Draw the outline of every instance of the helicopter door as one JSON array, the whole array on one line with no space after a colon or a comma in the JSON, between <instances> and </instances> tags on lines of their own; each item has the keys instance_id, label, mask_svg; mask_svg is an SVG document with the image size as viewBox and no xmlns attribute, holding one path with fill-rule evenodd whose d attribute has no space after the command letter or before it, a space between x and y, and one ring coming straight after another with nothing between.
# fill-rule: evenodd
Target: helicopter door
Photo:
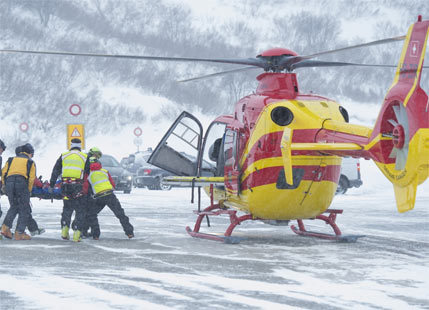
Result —
<instances>
[{"instance_id":1,"label":"helicopter door","mask_svg":"<svg viewBox=\"0 0 429 310\"><path fill-rule=\"evenodd\" d=\"M226 189L233 194L239 194L239 176L238 163L237 136L238 138L237 132L231 129L227 128L225 132L224 141L224 176Z\"/></svg>"},{"instance_id":2,"label":"helicopter door","mask_svg":"<svg viewBox=\"0 0 429 310\"><path fill-rule=\"evenodd\" d=\"M201 123L191 114L187 112L182 112L164 136L149 158L147 162L179 176L196 176L198 171L198 161L200 154L203 130Z\"/></svg>"}]
</instances>

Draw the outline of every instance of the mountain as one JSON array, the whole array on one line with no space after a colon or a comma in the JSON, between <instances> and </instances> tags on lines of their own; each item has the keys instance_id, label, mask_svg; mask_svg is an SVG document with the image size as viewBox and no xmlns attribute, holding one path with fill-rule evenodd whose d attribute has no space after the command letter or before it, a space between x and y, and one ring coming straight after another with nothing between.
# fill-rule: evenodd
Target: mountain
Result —
<instances>
[{"instance_id":1,"label":"mountain","mask_svg":"<svg viewBox=\"0 0 429 310\"><path fill-rule=\"evenodd\" d=\"M217 58L254 57L265 49L282 46L304 55L370 40L404 34L409 24L415 20L418 14L429 11L428 1L353 1L309 1L286 4L282 1L264 1L246 0L230 2L224 0L201 2L188 0L180 1L166 0L157 2L134 0L121 1L111 0L2 0L0 4L0 48L118 54ZM129 127L148 125L156 126L161 120L173 120L182 109L199 110L204 116L231 112L234 102L255 89L257 71L230 75L187 83L177 83L176 80L236 68L231 66L98 58L65 56L47 56L0 53L0 110L2 137L14 145L30 139L40 149L52 141L63 139L65 124L78 121L86 124L86 136L109 135ZM317 93L346 102L352 107L363 103L380 104L393 78L394 69L342 68L298 69L298 79L302 90ZM396 64L401 48L401 43L387 45L332 55L323 59L355 62ZM82 115L73 118L68 111L71 104L79 104L82 108ZM22 121L29 125L28 133L23 134L16 129ZM147 113L148 107L152 110L158 106L158 113ZM423 77L422 84L428 86L428 79ZM145 97L145 101L137 102L136 97Z\"/></svg>"}]
</instances>

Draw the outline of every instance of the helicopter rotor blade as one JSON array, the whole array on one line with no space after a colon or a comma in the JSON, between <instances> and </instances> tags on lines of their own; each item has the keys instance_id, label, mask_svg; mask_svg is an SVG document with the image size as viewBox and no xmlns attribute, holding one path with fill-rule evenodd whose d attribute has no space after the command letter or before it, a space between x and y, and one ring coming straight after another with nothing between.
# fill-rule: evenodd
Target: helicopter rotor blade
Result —
<instances>
[{"instance_id":1,"label":"helicopter rotor blade","mask_svg":"<svg viewBox=\"0 0 429 310\"><path fill-rule=\"evenodd\" d=\"M238 59L218 58L202 58L180 57L147 56L141 55L132 55L110 54L84 53L49 51L20 50L10 49L0 49L0 52L15 53L35 54L52 55L75 56L97 57L108 58L136 59L148 60L163 61L174 61L197 62L206 62L219 63L234 64L249 65L264 68L266 63L262 60L257 58Z\"/></svg>"},{"instance_id":2,"label":"helicopter rotor blade","mask_svg":"<svg viewBox=\"0 0 429 310\"><path fill-rule=\"evenodd\" d=\"M293 64L298 63L304 60L306 60L324 55L331 54L347 50L355 49L358 48L371 46L383 44L395 42L404 40L406 37L404 34L403 36L399 36L385 39L378 40L366 43L354 45L346 47L316 53L304 56L294 56L284 60L283 61L282 65L289 66Z\"/></svg>"},{"instance_id":3,"label":"helicopter rotor blade","mask_svg":"<svg viewBox=\"0 0 429 310\"><path fill-rule=\"evenodd\" d=\"M291 65L291 69L293 70L298 68L311 67L324 67L345 66L354 66L373 67L378 67L395 68L398 66L397 65L375 64L365 64L346 62L325 61L309 60L304 60L304 61L296 63Z\"/></svg>"},{"instance_id":4,"label":"helicopter rotor blade","mask_svg":"<svg viewBox=\"0 0 429 310\"><path fill-rule=\"evenodd\" d=\"M254 69L258 69L258 67L244 67L240 68L226 71L219 72L202 76L195 77L187 79L176 81L179 82L187 82L192 81L209 78L217 76L222 75L239 72L248 71Z\"/></svg>"}]
</instances>

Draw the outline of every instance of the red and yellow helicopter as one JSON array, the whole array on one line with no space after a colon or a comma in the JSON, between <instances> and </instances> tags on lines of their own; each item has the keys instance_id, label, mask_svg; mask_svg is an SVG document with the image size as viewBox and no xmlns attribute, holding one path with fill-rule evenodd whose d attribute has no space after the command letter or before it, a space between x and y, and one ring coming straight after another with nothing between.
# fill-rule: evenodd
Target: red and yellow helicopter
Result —
<instances>
[{"instance_id":1,"label":"red and yellow helicopter","mask_svg":"<svg viewBox=\"0 0 429 310\"><path fill-rule=\"evenodd\" d=\"M428 96L419 86L428 36L429 21L425 21L419 16L417 22L411 25L406 35L309 55L301 56L290 50L279 48L267 50L255 58L241 59L220 59L117 55L11 50L0 50L4 52L125 58L164 61L209 62L247 65L245 67L185 80L189 81L229 73L261 68L265 71L257 77L259 84L255 93L247 96L237 102L233 114L219 116L209 126L204 136L202 124L191 114L183 112L168 131L150 157L149 162L171 172L177 176L165 178L164 182L172 185L197 187L199 198L203 186L210 196L211 204L202 211L198 202L197 220L193 229L186 227L190 236L233 243L240 240L231 236L233 229L242 222L248 220L259 220L280 225L296 219L299 227L291 226L292 230L297 234L335 240L355 241L358 236L343 236L335 221L342 210L329 209L339 180L342 157L371 158L393 185L399 213L410 210L414 208L417 186L427 179L429 172L429 107ZM348 123L348 112L335 101L318 95L301 93L293 70L304 67L322 67L327 66L364 66L397 67L393 83L386 95L376 122L373 128ZM397 66L312 60L317 57L351 49L399 41L404 40L404 46ZM231 223L223 236L199 232L204 217L229 215ZM321 219L332 227L334 234L325 234L307 231L303 222L307 219ZM238 210L245 213L241 216L237 215Z\"/></svg>"},{"instance_id":2,"label":"red and yellow helicopter","mask_svg":"<svg viewBox=\"0 0 429 310\"><path fill-rule=\"evenodd\" d=\"M191 236L229 242L238 242L230 236L234 228L244 220L264 220L280 224L293 220L298 220L298 227L290 226L298 234L329 239L355 240L357 236L343 237L335 222L336 216L343 211L328 209L333 199L339 179L342 157L348 156L373 160L384 174L393 184L399 213L414 208L417 185L425 181L429 172L429 125L428 96L419 86L428 33L429 21L424 21L420 18L411 26L406 36L387 39L342 49L301 57L291 50L277 48L265 51L255 59L246 60L241 63L264 68L266 72L258 76L259 85L255 94L246 96L236 103L234 114L217 117L208 128L204 138L201 125L196 118L185 112L181 114L153 152L149 162L183 177L168 177L163 181L173 185L210 186L211 205L202 211L197 211L198 218L193 230L187 227L187 231ZM393 83L386 96L374 128L349 124L347 111L334 101L324 97L300 93L294 69L302 67L348 65L358 64L316 61L309 59L326 54L352 48L405 40ZM204 216L215 216L229 214L231 223L223 236L201 233L200 226ZM330 235L306 231L303 219L321 219L333 228L335 235ZM243 211L245 215L238 217L237 210Z\"/></svg>"}]
</instances>

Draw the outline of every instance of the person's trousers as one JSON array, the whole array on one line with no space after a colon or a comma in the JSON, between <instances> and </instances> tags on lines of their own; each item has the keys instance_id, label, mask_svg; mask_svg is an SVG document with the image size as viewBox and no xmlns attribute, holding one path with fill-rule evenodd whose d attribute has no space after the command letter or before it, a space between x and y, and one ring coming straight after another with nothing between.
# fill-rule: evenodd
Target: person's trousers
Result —
<instances>
[{"instance_id":1,"label":"person's trousers","mask_svg":"<svg viewBox=\"0 0 429 310\"><path fill-rule=\"evenodd\" d=\"M127 235L133 234L133 226L130 224L129 219L125 214L124 210L121 205L114 193L97 198L93 204L89 207L88 216L88 223L92 229L93 237L98 238L100 235L100 227L98 221L97 215L103 210L106 205L110 208L116 217L118 218L125 233Z\"/></svg>"},{"instance_id":2,"label":"person's trousers","mask_svg":"<svg viewBox=\"0 0 429 310\"><path fill-rule=\"evenodd\" d=\"M67 226L70 227L72 214L75 212L75 218L73 222L72 229L75 230L82 230L84 219L84 206L85 202L84 199L86 199L83 195L82 197L71 199L63 199L63 210L61 218L61 227Z\"/></svg>"},{"instance_id":3,"label":"person's trousers","mask_svg":"<svg viewBox=\"0 0 429 310\"><path fill-rule=\"evenodd\" d=\"M30 196L27 179L25 177L18 175L13 175L6 178L6 191L8 198L10 206L5 218L3 224L11 228L14 220L17 214L18 218L16 229L17 232L22 233L24 232L29 222L31 217Z\"/></svg>"}]
</instances>

